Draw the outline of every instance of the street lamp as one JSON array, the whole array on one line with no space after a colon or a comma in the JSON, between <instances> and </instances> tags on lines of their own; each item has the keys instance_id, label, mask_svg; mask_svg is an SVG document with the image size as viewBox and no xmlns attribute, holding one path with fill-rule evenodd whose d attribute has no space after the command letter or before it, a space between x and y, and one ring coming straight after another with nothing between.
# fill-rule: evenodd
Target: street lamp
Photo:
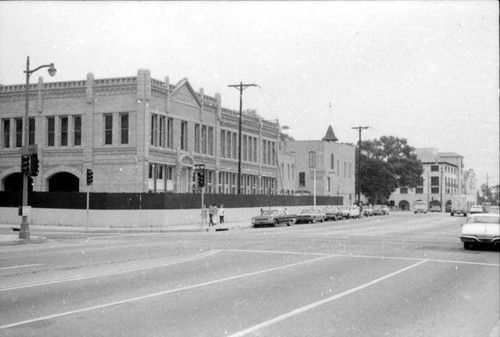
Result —
<instances>
[{"instance_id":1,"label":"street lamp","mask_svg":"<svg viewBox=\"0 0 500 337\"><path fill-rule=\"evenodd\" d=\"M237 193L241 195L241 154L242 132L242 94L244 89L250 86L257 86L255 87L259 86L255 84L243 84L241 81L240 84L232 85L228 85L228 87L231 87L238 88L240 93L239 119L239 127L238 160L238 182Z\"/></svg>"},{"instance_id":2,"label":"street lamp","mask_svg":"<svg viewBox=\"0 0 500 337\"><path fill-rule=\"evenodd\" d=\"M30 75L40 69L45 68L49 68L48 72L51 77L55 76L57 71L53 63L47 65L43 65L36 68L30 71L30 61L28 55L26 63L26 71L23 72L26 74L25 101L24 133L24 144L22 154L29 154L29 90L29 81ZM23 175L22 207L22 220L19 233L19 239L24 239L29 240L30 236L28 220L25 209L28 204L28 174L26 171Z\"/></svg>"}]
</instances>

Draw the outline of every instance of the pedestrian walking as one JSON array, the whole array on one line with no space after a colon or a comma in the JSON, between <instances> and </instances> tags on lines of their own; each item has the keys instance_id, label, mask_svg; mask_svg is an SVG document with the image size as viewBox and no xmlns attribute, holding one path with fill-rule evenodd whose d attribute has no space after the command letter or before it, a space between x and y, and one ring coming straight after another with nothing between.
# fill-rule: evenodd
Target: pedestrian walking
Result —
<instances>
[{"instance_id":1,"label":"pedestrian walking","mask_svg":"<svg viewBox=\"0 0 500 337\"><path fill-rule=\"evenodd\" d=\"M214 224L214 205L210 205L209 208L209 226L213 226Z\"/></svg>"},{"instance_id":2,"label":"pedestrian walking","mask_svg":"<svg viewBox=\"0 0 500 337\"><path fill-rule=\"evenodd\" d=\"M222 203L219 210L219 221L221 224L224 223L225 211L224 206Z\"/></svg>"}]
</instances>

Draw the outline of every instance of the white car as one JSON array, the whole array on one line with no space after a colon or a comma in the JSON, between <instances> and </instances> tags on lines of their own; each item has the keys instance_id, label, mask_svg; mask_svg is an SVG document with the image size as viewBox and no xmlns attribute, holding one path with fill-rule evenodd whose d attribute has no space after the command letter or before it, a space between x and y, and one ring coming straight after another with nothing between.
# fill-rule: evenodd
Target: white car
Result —
<instances>
[{"instance_id":1,"label":"white car","mask_svg":"<svg viewBox=\"0 0 500 337\"><path fill-rule=\"evenodd\" d=\"M482 206L478 205L473 205L472 207L471 205L470 212L471 214L478 213L483 213L483 209Z\"/></svg>"},{"instance_id":2,"label":"white car","mask_svg":"<svg viewBox=\"0 0 500 337\"><path fill-rule=\"evenodd\" d=\"M500 214L486 213L477 213L469 216L466 222L462 225L460 237L465 249L471 249L476 246L487 244L498 246L500 243Z\"/></svg>"}]
</instances>

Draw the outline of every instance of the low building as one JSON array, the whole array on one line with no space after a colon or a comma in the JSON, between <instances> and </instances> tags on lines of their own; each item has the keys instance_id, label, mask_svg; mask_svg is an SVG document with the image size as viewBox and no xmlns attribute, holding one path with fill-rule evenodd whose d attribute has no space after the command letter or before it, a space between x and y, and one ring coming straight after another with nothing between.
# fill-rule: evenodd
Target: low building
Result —
<instances>
[{"instance_id":1,"label":"low building","mask_svg":"<svg viewBox=\"0 0 500 337\"><path fill-rule=\"evenodd\" d=\"M401 210L412 211L415 201L424 201L430 206L435 205L440 206L443 212L450 209L452 197L457 194L466 195L469 205L477 203L477 184L475 174L472 169L464 170L463 156L453 152L439 152L434 148L420 148L415 150L418 158L422 163L424 169L419 186L412 188L403 187L399 188L391 195L390 199L394 201L396 206Z\"/></svg>"},{"instance_id":2,"label":"low building","mask_svg":"<svg viewBox=\"0 0 500 337\"><path fill-rule=\"evenodd\" d=\"M137 76L96 80L91 72L85 80L45 83L41 76L38 83L30 85L29 108L29 144L38 154L40 169L38 176L30 177L30 191L75 191L83 192L87 190L86 173L89 168L93 173L93 183L90 188L94 192L160 192L189 193L195 191L194 172L197 165L205 165L206 193L237 193L239 153L239 113L223 107L219 93L212 97L204 94L204 90L195 91L186 78L172 85L167 77L162 81L151 78L150 70L138 70ZM243 113L241 149L241 192L247 194L274 194L278 188L277 146L280 127L278 121L268 121L255 114ZM6 85L0 87L0 191L22 190L21 156L24 136L25 97L26 85Z\"/></svg>"},{"instance_id":3,"label":"low building","mask_svg":"<svg viewBox=\"0 0 500 337\"><path fill-rule=\"evenodd\" d=\"M284 152L292 153L295 160L295 166L291 166L294 177L293 186L289 185L289 189L296 195L338 196L343 198L344 205L349 205L355 202L355 146L351 144L347 144L339 143L335 135L331 126L329 126L325 136L320 140L290 141L285 141L283 145Z\"/></svg>"}]
</instances>

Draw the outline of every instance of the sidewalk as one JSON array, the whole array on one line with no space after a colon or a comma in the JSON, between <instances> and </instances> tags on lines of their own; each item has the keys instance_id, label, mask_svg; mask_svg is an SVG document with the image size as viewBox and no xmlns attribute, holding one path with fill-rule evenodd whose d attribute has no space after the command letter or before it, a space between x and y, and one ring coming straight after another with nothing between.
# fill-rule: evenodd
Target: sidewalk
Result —
<instances>
[{"instance_id":1,"label":"sidewalk","mask_svg":"<svg viewBox=\"0 0 500 337\"><path fill-rule=\"evenodd\" d=\"M96 233L159 233L192 232L215 232L241 229L246 228L250 228L253 226L248 222L235 222L231 223L218 224L210 227L206 225L202 226L198 224L188 225L180 225L161 227L93 227L86 228L84 227L64 226L36 225L30 225L30 240L19 239L19 224L0 224L0 246L41 243L46 242L47 238L41 236L33 235L33 233L40 232L70 232L87 233L91 234Z\"/></svg>"}]
</instances>

